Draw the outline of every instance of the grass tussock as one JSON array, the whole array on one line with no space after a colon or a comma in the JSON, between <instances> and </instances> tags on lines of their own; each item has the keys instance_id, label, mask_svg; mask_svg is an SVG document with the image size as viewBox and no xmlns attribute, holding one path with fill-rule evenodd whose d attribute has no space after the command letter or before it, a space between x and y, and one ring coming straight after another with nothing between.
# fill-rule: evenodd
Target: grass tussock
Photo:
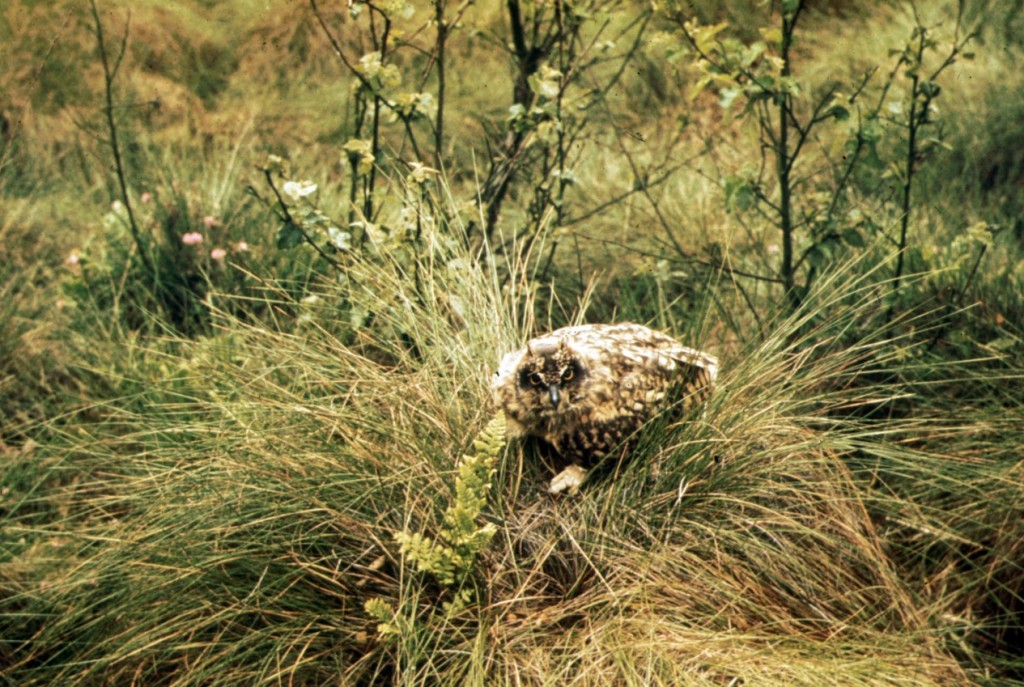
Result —
<instances>
[{"instance_id":1,"label":"grass tussock","mask_svg":"<svg viewBox=\"0 0 1024 687\"><path fill-rule=\"evenodd\" d=\"M908 346L894 325L866 339L838 344L851 323L873 316L879 286L867 282L777 325L766 342L731 358L705 416L653 430L616 478L596 482L577 500L552 501L542 494L544 479L528 447L513 445L506 452L482 515L498 532L462 582L477 591L452 613L439 610L459 592L418 571L393 540L399 531L436 533L451 499L458 457L491 415L487 387L498 353L518 340L509 292L493 273L439 241L411 278L396 264L354 262L345 284L326 283L300 303L272 290L264 296L287 328L245 323L216 312L217 332L199 341L159 340L133 347L119 389L136 389L89 409L98 421L53 431L53 442L37 450L60 487L21 494L8 531L31 540L24 561L3 565L8 634L5 652L21 684L153 684L394 683L645 684L821 684L821 675L836 675L840 684L966 684L966 674L947 645L941 608L908 582L871 510L908 508L915 493L878 496L847 459L865 445L923 471L922 453L887 440L904 429L900 422L836 419L839 408L884 406L901 396L900 386L854 384L855 379L891 367ZM373 326L354 331L337 315L353 302L373 313ZM370 598L391 609L393 628L384 634L364 604ZM55 510L40 528L31 526L32 512Z\"/></svg>"}]
</instances>

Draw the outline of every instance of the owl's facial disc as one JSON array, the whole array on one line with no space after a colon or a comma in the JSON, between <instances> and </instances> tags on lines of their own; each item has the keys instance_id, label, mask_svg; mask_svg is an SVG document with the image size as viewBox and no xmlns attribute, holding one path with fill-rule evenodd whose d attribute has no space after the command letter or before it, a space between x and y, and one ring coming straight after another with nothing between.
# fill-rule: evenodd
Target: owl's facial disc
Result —
<instances>
[{"instance_id":1,"label":"owl's facial disc","mask_svg":"<svg viewBox=\"0 0 1024 687\"><path fill-rule=\"evenodd\" d=\"M545 413L557 412L566 400L571 403L573 397L571 391L579 383L583 376L583 370L570 349L562 342L550 345L545 343L528 348L529 354L521 365L519 373L519 386L522 391L535 396L537 405Z\"/></svg>"}]
</instances>

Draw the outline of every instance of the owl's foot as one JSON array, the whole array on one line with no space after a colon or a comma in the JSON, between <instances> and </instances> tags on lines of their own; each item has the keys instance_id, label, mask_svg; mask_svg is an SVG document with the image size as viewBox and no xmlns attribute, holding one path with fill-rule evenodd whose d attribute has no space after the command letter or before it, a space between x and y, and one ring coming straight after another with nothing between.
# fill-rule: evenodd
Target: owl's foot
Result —
<instances>
[{"instance_id":1,"label":"owl's foot","mask_svg":"<svg viewBox=\"0 0 1024 687\"><path fill-rule=\"evenodd\" d=\"M573 464L566 468L552 479L549 485L548 494L558 494L567 491L569 495L575 495L584 481L587 475L587 470L578 464Z\"/></svg>"}]
</instances>

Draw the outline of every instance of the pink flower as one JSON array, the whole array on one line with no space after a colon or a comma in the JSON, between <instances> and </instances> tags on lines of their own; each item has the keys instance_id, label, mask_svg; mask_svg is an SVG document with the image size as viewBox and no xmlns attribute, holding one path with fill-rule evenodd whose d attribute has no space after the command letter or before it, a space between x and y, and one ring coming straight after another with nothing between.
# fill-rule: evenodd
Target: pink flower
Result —
<instances>
[{"instance_id":1,"label":"pink flower","mask_svg":"<svg viewBox=\"0 0 1024 687\"><path fill-rule=\"evenodd\" d=\"M188 232L182 236L182 241L185 245L192 246L200 244L203 242L203 235L198 232Z\"/></svg>"},{"instance_id":2,"label":"pink flower","mask_svg":"<svg viewBox=\"0 0 1024 687\"><path fill-rule=\"evenodd\" d=\"M123 203L119 200L116 199L111 202L110 207L113 212L118 213L122 211L123 207Z\"/></svg>"},{"instance_id":3,"label":"pink flower","mask_svg":"<svg viewBox=\"0 0 1024 687\"><path fill-rule=\"evenodd\" d=\"M204 225L207 229L211 229L220 225L220 223L215 217L211 215L207 215L202 220Z\"/></svg>"},{"instance_id":4,"label":"pink flower","mask_svg":"<svg viewBox=\"0 0 1024 687\"><path fill-rule=\"evenodd\" d=\"M210 255L211 259L218 261L223 261L227 254L226 250L220 247L216 247L211 250Z\"/></svg>"},{"instance_id":5,"label":"pink flower","mask_svg":"<svg viewBox=\"0 0 1024 687\"><path fill-rule=\"evenodd\" d=\"M240 253L247 252L249 248L248 244L244 241L239 241L234 247L235 251Z\"/></svg>"},{"instance_id":6,"label":"pink flower","mask_svg":"<svg viewBox=\"0 0 1024 687\"><path fill-rule=\"evenodd\" d=\"M152 194L147 191L140 194L140 199L141 203L146 204L150 203L152 200Z\"/></svg>"},{"instance_id":7,"label":"pink flower","mask_svg":"<svg viewBox=\"0 0 1024 687\"><path fill-rule=\"evenodd\" d=\"M64 264L71 267L75 267L79 265L80 261L80 257L78 253L77 249L75 249L64 259Z\"/></svg>"}]
</instances>

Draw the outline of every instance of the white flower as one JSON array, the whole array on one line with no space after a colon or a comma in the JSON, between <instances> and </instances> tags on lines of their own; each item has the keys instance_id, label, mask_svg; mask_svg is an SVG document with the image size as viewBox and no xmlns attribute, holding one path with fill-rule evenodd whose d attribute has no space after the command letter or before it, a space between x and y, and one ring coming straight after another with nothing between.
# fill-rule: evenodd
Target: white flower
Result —
<instances>
[{"instance_id":1,"label":"white flower","mask_svg":"<svg viewBox=\"0 0 1024 687\"><path fill-rule=\"evenodd\" d=\"M366 77L371 79L377 76L380 72L383 66L381 53L378 50L364 55L359 59L359 66L357 69Z\"/></svg>"},{"instance_id":2,"label":"white flower","mask_svg":"<svg viewBox=\"0 0 1024 687\"><path fill-rule=\"evenodd\" d=\"M419 92L404 92L396 95L393 101L389 102L391 109L390 121L397 121L400 115L407 118L416 118L421 117L432 118L436 116L437 108L432 94Z\"/></svg>"},{"instance_id":3,"label":"white flower","mask_svg":"<svg viewBox=\"0 0 1024 687\"><path fill-rule=\"evenodd\" d=\"M569 185L576 183L576 177L574 172L570 170L563 170L560 168L554 168L551 172L551 176L556 179L560 180Z\"/></svg>"},{"instance_id":4,"label":"white flower","mask_svg":"<svg viewBox=\"0 0 1024 687\"><path fill-rule=\"evenodd\" d=\"M385 12L394 18L409 19L414 15L414 9L412 4L401 0L389 0L382 5Z\"/></svg>"},{"instance_id":5,"label":"white flower","mask_svg":"<svg viewBox=\"0 0 1024 687\"><path fill-rule=\"evenodd\" d=\"M328 227L328 235L330 244L341 251L350 251L352 246L351 241L352 236L350 232L344 231L332 225Z\"/></svg>"},{"instance_id":6,"label":"white flower","mask_svg":"<svg viewBox=\"0 0 1024 687\"><path fill-rule=\"evenodd\" d=\"M303 182L289 181L285 182L282 187L283 194L294 202L304 197L311 195L317 191L317 185L308 180Z\"/></svg>"},{"instance_id":7,"label":"white flower","mask_svg":"<svg viewBox=\"0 0 1024 687\"><path fill-rule=\"evenodd\" d=\"M542 65L536 75L537 77L534 82L535 88L539 95L549 100L553 100L557 98L561 90L561 82L563 73L546 65Z\"/></svg>"},{"instance_id":8,"label":"white flower","mask_svg":"<svg viewBox=\"0 0 1024 687\"><path fill-rule=\"evenodd\" d=\"M421 184L425 182L430 175L437 174L437 170L426 166L420 162L411 162L409 179L412 183Z\"/></svg>"}]
</instances>

